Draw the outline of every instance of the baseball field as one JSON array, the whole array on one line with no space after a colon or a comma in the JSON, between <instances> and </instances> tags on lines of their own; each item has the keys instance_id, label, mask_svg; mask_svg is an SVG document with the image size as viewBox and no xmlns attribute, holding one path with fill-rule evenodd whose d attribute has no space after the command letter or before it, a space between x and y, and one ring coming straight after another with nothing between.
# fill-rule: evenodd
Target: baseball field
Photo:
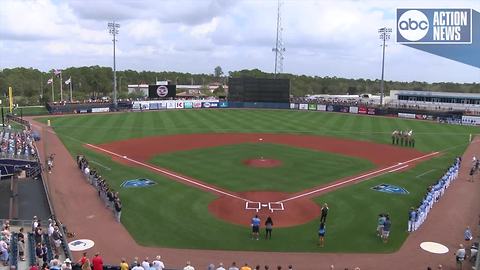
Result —
<instances>
[{"instance_id":1,"label":"baseball field","mask_svg":"<svg viewBox=\"0 0 480 270\"><path fill-rule=\"evenodd\" d=\"M432 123L433 122L342 114L277 110L213 110L185 110L68 116L55 118L42 118L42 122L51 119L53 128L73 156L81 154L86 156L90 163L120 195L123 204L122 223L139 244L151 246L204 249L315 252L369 252L386 253L398 250L408 236L406 229L408 208L417 206L429 186L440 178L456 157L463 153L468 144L469 135L479 133L479 128ZM273 239L256 241L250 238L250 219L256 213L262 218L262 224L269 214L274 222ZM378 213L389 213L392 220L391 237L385 245L375 234ZM327 220L326 246L321 248L316 245L320 210L323 203L328 203L330 209ZM391 145L392 130L413 130L416 143L415 148ZM124 188L120 185L125 181L141 178L153 180L157 185L138 188ZM387 184L402 188L404 193L379 192L371 189L381 184Z\"/></svg>"}]
</instances>

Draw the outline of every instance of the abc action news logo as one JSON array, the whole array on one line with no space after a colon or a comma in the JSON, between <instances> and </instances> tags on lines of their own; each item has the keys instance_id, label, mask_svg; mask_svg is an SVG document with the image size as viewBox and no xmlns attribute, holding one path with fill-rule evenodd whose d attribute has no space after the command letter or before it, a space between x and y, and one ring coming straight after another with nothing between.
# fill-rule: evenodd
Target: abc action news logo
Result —
<instances>
[{"instance_id":1,"label":"abc action news logo","mask_svg":"<svg viewBox=\"0 0 480 270\"><path fill-rule=\"evenodd\" d=\"M397 31L396 35L398 43L411 44L472 44L472 9L397 9Z\"/></svg>"}]
</instances>

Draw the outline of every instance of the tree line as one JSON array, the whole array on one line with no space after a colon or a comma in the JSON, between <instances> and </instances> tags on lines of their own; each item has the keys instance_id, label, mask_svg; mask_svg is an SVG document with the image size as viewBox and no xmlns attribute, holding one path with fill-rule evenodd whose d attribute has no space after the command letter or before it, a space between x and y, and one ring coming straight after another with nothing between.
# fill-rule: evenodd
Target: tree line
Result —
<instances>
[{"instance_id":1,"label":"tree line","mask_svg":"<svg viewBox=\"0 0 480 270\"><path fill-rule=\"evenodd\" d=\"M59 100L60 92L60 78L53 75L53 69L49 72L43 72L37 69L20 67L18 68L4 69L0 71L0 86L3 102L8 92L8 86L13 87L15 102L21 105L27 105L42 104L51 100L52 85L47 83L49 79L53 78L55 100ZM118 98L128 98L127 84L153 84L157 80L169 80L175 84L195 84L206 85L217 82L228 83L228 77L243 77L273 78L273 74L264 72L257 69L228 72L228 76L224 75L221 67L217 66L211 74L199 74L165 71L160 72L127 70L117 72ZM291 87L291 94L295 96L301 96L317 94L355 94L370 93L375 94L380 91L380 81L367 79L353 79L333 77L325 77L287 74L281 74L276 77L290 79ZM112 95L113 83L113 72L110 67L90 66L88 67L73 67L67 68L62 71L63 82L71 78L74 101L102 97ZM385 88L386 94L391 90L397 89L450 92L480 93L480 83L452 83L448 82L440 83L385 81ZM64 99L69 99L69 85L63 84L63 93ZM221 91L216 94L222 95Z\"/></svg>"}]
</instances>

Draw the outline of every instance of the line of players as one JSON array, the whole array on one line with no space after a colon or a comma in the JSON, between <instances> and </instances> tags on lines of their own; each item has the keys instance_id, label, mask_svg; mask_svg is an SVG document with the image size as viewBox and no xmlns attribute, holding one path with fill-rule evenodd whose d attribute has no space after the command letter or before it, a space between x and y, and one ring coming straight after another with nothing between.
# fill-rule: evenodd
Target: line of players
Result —
<instances>
[{"instance_id":1,"label":"line of players","mask_svg":"<svg viewBox=\"0 0 480 270\"><path fill-rule=\"evenodd\" d=\"M412 232L418 229L423 223L426 219L430 210L433 206L440 198L444 193L451 183L453 181L457 178L459 169L461 162L461 158L456 158L454 163L446 172L442 178L437 181L437 183L429 187L427 193L420 204L416 210L413 206L409 211L408 226L408 231Z\"/></svg>"}]
</instances>

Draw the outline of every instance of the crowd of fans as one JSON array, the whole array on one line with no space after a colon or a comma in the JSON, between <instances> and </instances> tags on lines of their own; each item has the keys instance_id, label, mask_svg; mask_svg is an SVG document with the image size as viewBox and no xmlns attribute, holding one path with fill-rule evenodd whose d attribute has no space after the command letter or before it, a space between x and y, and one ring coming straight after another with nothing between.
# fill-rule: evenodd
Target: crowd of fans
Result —
<instances>
[{"instance_id":1,"label":"crowd of fans","mask_svg":"<svg viewBox=\"0 0 480 270\"><path fill-rule=\"evenodd\" d=\"M343 98L337 97L293 97L289 99L291 103L317 104L332 105L358 106L362 105L371 107L373 106L377 106L378 104L372 101L360 98L360 97Z\"/></svg>"},{"instance_id":2,"label":"crowd of fans","mask_svg":"<svg viewBox=\"0 0 480 270\"><path fill-rule=\"evenodd\" d=\"M73 268L63 267L58 258L65 253L66 248L63 245L63 236L59 227L60 226L55 219L48 219L45 232L42 226L42 222L34 215L30 233L25 233L24 228L20 227L17 232L11 231L9 220L5 220L2 226L0 245L0 261L5 266L17 267L18 263L18 259L23 262L28 259L28 264L32 267L29 269L40 269L67 270ZM27 259L27 248L30 256ZM68 266L65 262L64 266Z\"/></svg>"},{"instance_id":3,"label":"crowd of fans","mask_svg":"<svg viewBox=\"0 0 480 270\"><path fill-rule=\"evenodd\" d=\"M420 204L416 209L412 207L409 212L408 227L408 231L412 232L418 229L423 223L426 219L430 210L431 210L434 204L439 201L444 194L445 190L450 186L451 182L457 178L461 162L461 158L459 157L455 159L455 160L453 165L447 169L446 173L435 184L428 187L427 192Z\"/></svg>"},{"instance_id":4,"label":"crowd of fans","mask_svg":"<svg viewBox=\"0 0 480 270\"><path fill-rule=\"evenodd\" d=\"M107 208L111 209L114 215L117 222L120 222L121 215L122 205L119 195L119 193L109 186L107 182L99 175L95 169L90 166L88 160L83 156L79 155L77 158L77 163L80 170L85 175L85 179L93 186L97 189L99 197L101 198Z\"/></svg>"},{"instance_id":5,"label":"crowd of fans","mask_svg":"<svg viewBox=\"0 0 480 270\"><path fill-rule=\"evenodd\" d=\"M34 139L30 130L16 131L12 130L10 126L9 127L0 131L0 152L3 157L12 158L17 158L28 159L35 158L37 154L33 145Z\"/></svg>"}]
</instances>

